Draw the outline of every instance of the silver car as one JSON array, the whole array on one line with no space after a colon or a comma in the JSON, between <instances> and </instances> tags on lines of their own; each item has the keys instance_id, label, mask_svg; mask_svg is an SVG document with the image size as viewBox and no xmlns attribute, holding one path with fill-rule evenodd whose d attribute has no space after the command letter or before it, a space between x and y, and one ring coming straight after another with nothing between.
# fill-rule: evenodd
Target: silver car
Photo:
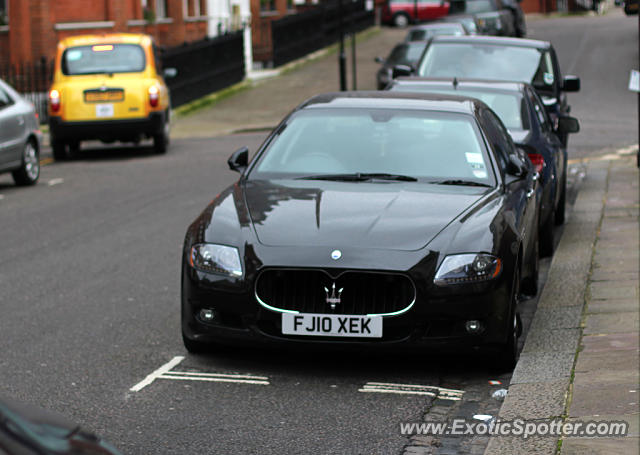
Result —
<instances>
[{"instance_id":1,"label":"silver car","mask_svg":"<svg viewBox=\"0 0 640 455\"><path fill-rule=\"evenodd\" d=\"M15 90L2 80L0 80L0 173L11 172L16 185L32 185L36 183L40 174L40 164L39 160L42 140L42 135L39 129L39 125L33 105L18 94Z\"/></svg>"}]
</instances>

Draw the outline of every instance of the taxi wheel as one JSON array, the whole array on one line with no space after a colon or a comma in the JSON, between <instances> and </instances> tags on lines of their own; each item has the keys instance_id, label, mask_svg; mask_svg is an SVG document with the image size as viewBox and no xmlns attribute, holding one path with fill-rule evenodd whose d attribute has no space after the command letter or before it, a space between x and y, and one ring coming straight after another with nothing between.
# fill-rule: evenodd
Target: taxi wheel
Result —
<instances>
[{"instance_id":1,"label":"taxi wheel","mask_svg":"<svg viewBox=\"0 0 640 455\"><path fill-rule=\"evenodd\" d=\"M161 133L153 136L154 153L158 154L165 154L167 151L169 143L169 125L166 121Z\"/></svg>"},{"instance_id":2,"label":"taxi wheel","mask_svg":"<svg viewBox=\"0 0 640 455\"><path fill-rule=\"evenodd\" d=\"M80 149L80 141L74 141L69 143L69 156L72 157L76 156L79 153Z\"/></svg>"},{"instance_id":3,"label":"taxi wheel","mask_svg":"<svg viewBox=\"0 0 640 455\"><path fill-rule=\"evenodd\" d=\"M63 161L68 159L69 157L66 149L66 145L64 141L56 140L51 140L51 146L52 150L54 159L58 161Z\"/></svg>"}]
</instances>

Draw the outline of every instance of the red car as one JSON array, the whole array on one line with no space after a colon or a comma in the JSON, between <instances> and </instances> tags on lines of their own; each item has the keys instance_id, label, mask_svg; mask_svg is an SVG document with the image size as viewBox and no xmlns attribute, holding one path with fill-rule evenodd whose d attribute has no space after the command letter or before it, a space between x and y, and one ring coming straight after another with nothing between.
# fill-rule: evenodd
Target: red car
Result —
<instances>
[{"instance_id":1,"label":"red car","mask_svg":"<svg viewBox=\"0 0 640 455\"><path fill-rule=\"evenodd\" d=\"M450 5L448 1L434 0L388 0L382 11L382 22L386 24L392 24L399 27L405 27L410 23L414 23L441 18L449 13Z\"/></svg>"}]
</instances>

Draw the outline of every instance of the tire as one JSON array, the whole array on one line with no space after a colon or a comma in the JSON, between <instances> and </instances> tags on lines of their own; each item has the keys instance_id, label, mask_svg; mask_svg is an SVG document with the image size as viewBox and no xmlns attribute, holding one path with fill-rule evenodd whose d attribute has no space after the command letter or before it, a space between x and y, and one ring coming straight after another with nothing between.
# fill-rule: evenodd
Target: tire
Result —
<instances>
[{"instance_id":1,"label":"tire","mask_svg":"<svg viewBox=\"0 0 640 455\"><path fill-rule=\"evenodd\" d=\"M72 158L77 157L80 151L80 141L73 141L68 144L69 152L69 157Z\"/></svg>"},{"instance_id":2,"label":"tire","mask_svg":"<svg viewBox=\"0 0 640 455\"><path fill-rule=\"evenodd\" d=\"M559 199L558 204L555 211L555 224L560 225L564 224L565 220L566 198L566 186L567 184L566 167L562 177L561 190L561 195Z\"/></svg>"},{"instance_id":3,"label":"tire","mask_svg":"<svg viewBox=\"0 0 640 455\"><path fill-rule=\"evenodd\" d=\"M211 349L212 345L211 344L189 339L183 332L182 335L183 343L188 352L195 354L200 354L206 352Z\"/></svg>"},{"instance_id":4,"label":"tire","mask_svg":"<svg viewBox=\"0 0 640 455\"><path fill-rule=\"evenodd\" d=\"M410 22L410 20L409 16L405 13L396 13L393 18L393 25L399 28L404 28L408 26Z\"/></svg>"},{"instance_id":5,"label":"tire","mask_svg":"<svg viewBox=\"0 0 640 455\"><path fill-rule=\"evenodd\" d=\"M65 142L63 141L52 139L51 144L54 159L57 161L64 161L69 159L69 155L68 155Z\"/></svg>"},{"instance_id":6,"label":"tire","mask_svg":"<svg viewBox=\"0 0 640 455\"><path fill-rule=\"evenodd\" d=\"M538 292L539 274L539 238L536 238L533 255L533 264L531 265L532 271L530 277L523 281L521 289L521 292L526 295L532 297L536 296Z\"/></svg>"},{"instance_id":7,"label":"tire","mask_svg":"<svg viewBox=\"0 0 640 455\"><path fill-rule=\"evenodd\" d=\"M539 249L541 257L550 257L553 255L554 247L554 229L556 225L555 216L555 211L552 210L544 224L540 227L539 236L540 240L540 244Z\"/></svg>"},{"instance_id":8,"label":"tire","mask_svg":"<svg viewBox=\"0 0 640 455\"><path fill-rule=\"evenodd\" d=\"M511 371L514 369L519 357L518 346L518 339L519 335L522 331L522 327L521 320L517 311L517 306L519 291L520 270L516 267L513 280L511 300L511 310L509 328L509 333L506 342L500 346L497 354L492 359L493 366L500 371Z\"/></svg>"},{"instance_id":9,"label":"tire","mask_svg":"<svg viewBox=\"0 0 640 455\"><path fill-rule=\"evenodd\" d=\"M166 154L170 140L169 131L169 114L167 114L167 118L163 126L162 132L153 136L153 142L154 152L157 154Z\"/></svg>"},{"instance_id":10,"label":"tire","mask_svg":"<svg viewBox=\"0 0 640 455\"><path fill-rule=\"evenodd\" d=\"M16 184L20 186L25 186L34 185L38 180L40 173L39 153L36 145L32 140L28 140L23 148L21 167L17 170L12 172L12 176Z\"/></svg>"}]
</instances>

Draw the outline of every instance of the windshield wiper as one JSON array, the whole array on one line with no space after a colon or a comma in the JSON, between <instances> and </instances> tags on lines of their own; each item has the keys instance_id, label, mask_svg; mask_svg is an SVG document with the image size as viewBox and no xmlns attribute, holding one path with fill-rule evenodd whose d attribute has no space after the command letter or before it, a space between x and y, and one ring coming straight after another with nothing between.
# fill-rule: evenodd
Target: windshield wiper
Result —
<instances>
[{"instance_id":1,"label":"windshield wiper","mask_svg":"<svg viewBox=\"0 0 640 455\"><path fill-rule=\"evenodd\" d=\"M488 184L470 180L454 179L449 180L437 181L433 181L429 183L444 185L453 185L468 186L489 187L493 187Z\"/></svg>"},{"instance_id":2,"label":"windshield wiper","mask_svg":"<svg viewBox=\"0 0 640 455\"><path fill-rule=\"evenodd\" d=\"M352 173L350 174L331 174L311 175L297 178L299 179L310 180L322 180L345 181L356 181L354 182L366 181L374 179L383 180L414 182L418 181L418 179L414 177L405 175L382 173Z\"/></svg>"}]
</instances>

